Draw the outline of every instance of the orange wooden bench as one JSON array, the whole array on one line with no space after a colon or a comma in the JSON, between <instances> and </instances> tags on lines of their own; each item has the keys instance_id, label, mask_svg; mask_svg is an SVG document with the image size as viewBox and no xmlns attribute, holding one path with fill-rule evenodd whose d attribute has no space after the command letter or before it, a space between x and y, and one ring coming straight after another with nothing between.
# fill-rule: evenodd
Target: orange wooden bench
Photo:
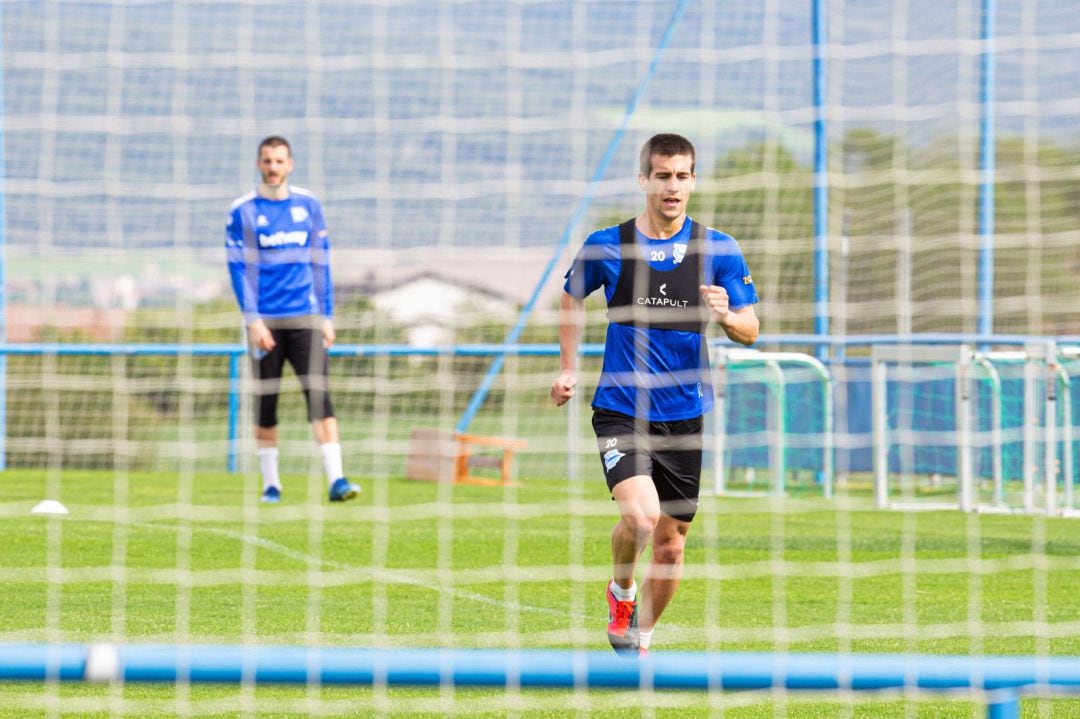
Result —
<instances>
[{"instance_id":1,"label":"orange wooden bench","mask_svg":"<svg viewBox=\"0 0 1080 719\"><path fill-rule=\"evenodd\" d=\"M429 428L414 428L410 434L410 442L405 473L407 478L422 480L488 485L505 485L511 482L514 452L527 446L524 440L459 433ZM474 475L471 468L482 468L497 469L500 473L498 479Z\"/></svg>"}]
</instances>

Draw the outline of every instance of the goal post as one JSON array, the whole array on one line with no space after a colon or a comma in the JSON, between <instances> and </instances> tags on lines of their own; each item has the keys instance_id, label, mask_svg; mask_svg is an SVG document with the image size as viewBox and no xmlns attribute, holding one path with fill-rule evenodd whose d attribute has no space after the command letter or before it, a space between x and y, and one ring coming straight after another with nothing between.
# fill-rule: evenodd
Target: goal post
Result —
<instances>
[{"instance_id":1,"label":"goal post","mask_svg":"<svg viewBox=\"0 0 1080 719\"><path fill-rule=\"evenodd\" d=\"M780 496L786 493L788 472L803 469L814 472L825 497L832 497L834 476L833 383L829 371L821 361L810 355L796 352L766 352L750 349L720 347L714 351L714 383L715 401L712 440L714 493L718 495L742 494ZM769 479L767 488L733 489L729 469L735 453L741 451L744 457L756 457L766 461ZM796 412L789 388L793 386L804 388L794 394L811 400L798 404L805 412ZM748 388L756 388L757 402L744 402ZM789 451L798 451L800 459L792 466L788 458Z\"/></svg>"},{"instance_id":2,"label":"goal post","mask_svg":"<svg viewBox=\"0 0 1080 719\"><path fill-rule=\"evenodd\" d=\"M1046 512L1070 514L1074 511L1071 380L1065 364L1068 354L1061 353L1055 341L1027 343L1024 351L1026 355L1025 369L1034 379L1030 386L1032 391L1025 395L1029 400L1030 414L1025 426L1025 446L1033 448L1029 460L1025 462L1025 508L1035 512L1035 493L1038 469L1036 451L1042 444L1042 471ZM1057 495L1058 481L1064 485L1060 508ZM1044 435L1041 444L1037 434L1040 424ZM1038 386L1040 381L1042 390L1041 407Z\"/></svg>"},{"instance_id":3,"label":"goal post","mask_svg":"<svg viewBox=\"0 0 1080 719\"><path fill-rule=\"evenodd\" d=\"M924 381L948 379L950 370L941 371L941 367L951 365L955 396L955 419L953 424L956 459L955 469L958 485L957 502L922 502L918 508L951 508L957 506L963 511L971 511L973 506L971 464L971 414L970 367L974 354L968 345L961 344L956 346L876 345L871 349L873 461L875 503L878 508L899 507L898 503L890 501L889 475L890 461L890 432L888 392L889 366L894 365L902 369L899 381L913 382L912 370L916 366L936 368ZM912 463L901 459L900 473L915 471Z\"/></svg>"},{"instance_id":4,"label":"goal post","mask_svg":"<svg viewBox=\"0 0 1080 719\"><path fill-rule=\"evenodd\" d=\"M1054 341L1027 343L1022 350L979 352L969 345L877 345L871 351L872 458L876 507L899 509L959 509L966 512L1072 513L1074 504L1071 381Z\"/></svg>"}]
</instances>

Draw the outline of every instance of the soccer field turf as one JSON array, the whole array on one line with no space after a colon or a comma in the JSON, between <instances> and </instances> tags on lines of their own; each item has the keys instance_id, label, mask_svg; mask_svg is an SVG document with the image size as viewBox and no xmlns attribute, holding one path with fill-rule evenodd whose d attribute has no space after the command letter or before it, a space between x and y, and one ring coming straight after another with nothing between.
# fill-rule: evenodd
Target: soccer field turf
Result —
<instances>
[{"instance_id":1,"label":"soccer field turf","mask_svg":"<svg viewBox=\"0 0 1080 719\"><path fill-rule=\"evenodd\" d=\"M105 639L134 642L415 647L531 647L607 650L603 586L610 573L609 535L616 513L599 476L577 484L554 480L528 480L511 487L450 486L400 480L360 480L364 492L356 502L330 506L321 477L287 477L281 506L258 505L256 478L227 475L11 471L0 474L0 571L6 599L0 604L0 625L6 642L88 642ZM842 497L834 503L819 499L705 499L687 543L685 581L654 634L653 653L674 650L967 653L1080 655L1080 539L1071 520L1016 516L871 511L864 497ZM777 716L776 696L727 694L719 698L687 693L583 692L373 688L104 686L0 684L0 717L48 716L109 716L110 708L130 716L194 715L257 716L419 714L624 715L643 705L663 715ZM913 716L897 697L844 699L824 694L788 696L783 716ZM983 716L977 702L921 695L914 710L918 716ZM1024 702L1025 715L1076 716L1080 709L1074 701ZM45 496L62 501L71 511L66 517L30 516L29 509Z\"/></svg>"}]
</instances>

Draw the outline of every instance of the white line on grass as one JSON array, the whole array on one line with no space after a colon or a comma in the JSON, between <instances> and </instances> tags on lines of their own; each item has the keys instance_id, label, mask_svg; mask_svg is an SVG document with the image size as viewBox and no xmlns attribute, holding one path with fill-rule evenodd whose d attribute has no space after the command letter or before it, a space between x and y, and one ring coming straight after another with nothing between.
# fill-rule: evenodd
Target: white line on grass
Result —
<instances>
[{"instance_id":1,"label":"white line on grass","mask_svg":"<svg viewBox=\"0 0 1080 719\"><path fill-rule=\"evenodd\" d=\"M568 617L567 611L495 599L485 595L456 588L451 586L439 585L388 570L352 565L307 554L270 540L229 530L209 527L192 527L192 532L206 532L252 545L307 564L326 568L360 572L366 574L369 581L387 584L404 584L437 591L455 598L471 600L476 602L513 610L519 613L523 611L558 617ZM178 525L151 523L134 523L131 525L144 528L176 530ZM585 619L581 614L572 617L579 619Z\"/></svg>"}]
</instances>

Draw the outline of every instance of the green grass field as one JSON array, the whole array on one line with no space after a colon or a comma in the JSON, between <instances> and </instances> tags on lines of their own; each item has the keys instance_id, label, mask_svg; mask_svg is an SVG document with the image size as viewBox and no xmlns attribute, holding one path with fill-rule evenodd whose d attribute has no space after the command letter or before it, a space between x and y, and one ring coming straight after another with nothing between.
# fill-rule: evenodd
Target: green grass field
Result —
<instances>
[{"instance_id":1,"label":"green grass field","mask_svg":"<svg viewBox=\"0 0 1080 719\"><path fill-rule=\"evenodd\" d=\"M530 479L506 488L363 480L364 495L355 503L328 505L321 477L285 477L285 502L271 507L258 505L256 478L227 475L11 471L0 473L0 579L3 583L0 624L4 642L174 642L417 647L532 647L607 650L602 589L610 571L608 537L616 515L599 476L578 484ZM685 580L654 636L653 650L823 651L1080 655L1080 541L1074 521L1020 516L966 516L956 512L906 513L872 511L864 496L844 496L835 502L797 497L780 501L706 498L688 541ZM503 716L966 717L986 715L978 697L725 694L442 689L101 685L0 683L0 717L197 716ZM1027 699L1023 716L1079 716L1080 701ZM30 516L29 509L45 496L62 501L72 512L66 517Z\"/></svg>"}]
</instances>

